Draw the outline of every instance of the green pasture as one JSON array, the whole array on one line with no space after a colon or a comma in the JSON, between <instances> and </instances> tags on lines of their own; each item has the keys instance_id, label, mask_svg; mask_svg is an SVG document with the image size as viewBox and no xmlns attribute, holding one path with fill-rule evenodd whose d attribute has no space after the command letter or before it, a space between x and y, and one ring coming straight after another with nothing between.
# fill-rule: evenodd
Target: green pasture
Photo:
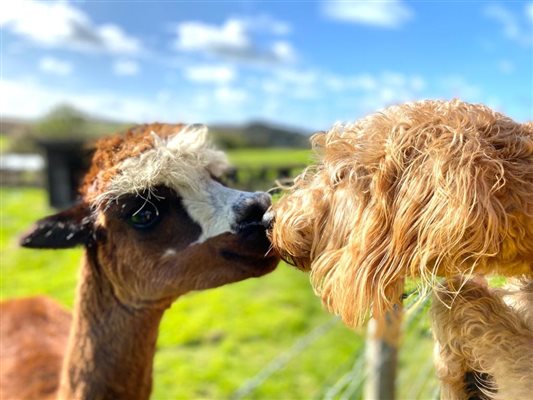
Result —
<instances>
[{"instance_id":1,"label":"green pasture","mask_svg":"<svg viewBox=\"0 0 533 400\"><path fill-rule=\"evenodd\" d=\"M232 164L244 167L254 167L258 166L265 167L295 165L306 165L312 162L313 160L312 152L307 149L272 148L268 149L245 149L231 150L227 152L229 160Z\"/></svg>"},{"instance_id":2,"label":"green pasture","mask_svg":"<svg viewBox=\"0 0 533 400\"><path fill-rule=\"evenodd\" d=\"M363 332L352 332L323 310L319 300L314 296L306 275L282 263L275 272L261 279L254 279L208 291L189 294L178 300L166 314L161 327L155 362L153 399L227 399L232 398L261 399L337 399L360 398L365 372L361 357L364 352ZM80 249L55 251L20 249L17 244L18 236L37 219L51 212L46 206L44 190L36 189L1 189L0 194L1 227L0 232L1 269L0 294L2 299L40 294L47 294L71 308L73 301ZM431 340L425 311L410 317L400 357L399 383L400 399L435 399L436 387L431 361Z\"/></svg>"}]
</instances>

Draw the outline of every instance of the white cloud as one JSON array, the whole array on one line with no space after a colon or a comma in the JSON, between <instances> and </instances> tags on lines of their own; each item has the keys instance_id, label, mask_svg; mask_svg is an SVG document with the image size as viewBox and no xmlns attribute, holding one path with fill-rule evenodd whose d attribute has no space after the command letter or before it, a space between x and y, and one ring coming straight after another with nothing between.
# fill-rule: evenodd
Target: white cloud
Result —
<instances>
[{"instance_id":1,"label":"white cloud","mask_svg":"<svg viewBox=\"0 0 533 400\"><path fill-rule=\"evenodd\" d=\"M226 65L196 65L194 66L189 66L184 69L184 76L191 81L201 83L209 83L226 84L234 80L236 76L236 72L234 68Z\"/></svg>"},{"instance_id":2,"label":"white cloud","mask_svg":"<svg viewBox=\"0 0 533 400\"><path fill-rule=\"evenodd\" d=\"M533 41L531 33L532 26L525 26L520 20L521 18L504 6L497 4L490 4L485 9L486 16L498 22L502 27L504 36L511 40L526 46L531 45ZM533 21L531 17L533 7L533 3L530 3L526 8L525 15L530 19L529 23Z\"/></svg>"},{"instance_id":3,"label":"white cloud","mask_svg":"<svg viewBox=\"0 0 533 400\"><path fill-rule=\"evenodd\" d=\"M289 42L285 41L276 41L272 46L272 53L276 59L288 61L292 61L296 59L296 55L295 51L293 47Z\"/></svg>"},{"instance_id":4,"label":"white cloud","mask_svg":"<svg viewBox=\"0 0 533 400\"><path fill-rule=\"evenodd\" d=\"M43 115L58 104L68 103L86 112L119 120L143 121L154 119L158 112L156 103L143 99L121 96L115 93L66 91L54 87L50 87L25 79L24 81L4 80L0 81L1 105L2 115L9 116L17 116L27 118L35 118Z\"/></svg>"},{"instance_id":5,"label":"white cloud","mask_svg":"<svg viewBox=\"0 0 533 400\"><path fill-rule=\"evenodd\" d=\"M62 1L46 1L26 0L24 1L3 1L2 6L2 13L0 17L0 27L42 46L48 47L63 48L79 51L97 51L118 54L138 54L143 50L139 40L127 34L119 27L113 24L95 25L83 11L69 3Z\"/></svg>"},{"instance_id":6,"label":"white cloud","mask_svg":"<svg viewBox=\"0 0 533 400\"><path fill-rule=\"evenodd\" d=\"M52 74L59 75L63 76L68 75L72 72L72 66L69 62L63 61L53 57L43 57L39 62L39 69L45 72Z\"/></svg>"},{"instance_id":7,"label":"white cloud","mask_svg":"<svg viewBox=\"0 0 533 400\"><path fill-rule=\"evenodd\" d=\"M248 94L246 90L239 88L234 88L226 86L215 88L214 95L216 99L223 103L241 103L248 99Z\"/></svg>"},{"instance_id":8,"label":"white cloud","mask_svg":"<svg viewBox=\"0 0 533 400\"><path fill-rule=\"evenodd\" d=\"M387 1L377 0L362 1L352 2L326 1L322 3L322 12L328 17L335 20L369 25L386 28L398 28L413 18L413 12L400 0L391 0Z\"/></svg>"},{"instance_id":9,"label":"white cloud","mask_svg":"<svg viewBox=\"0 0 533 400\"><path fill-rule=\"evenodd\" d=\"M135 61L131 60L118 60L113 63L113 71L115 75L122 76L133 76L138 74L140 70L139 64Z\"/></svg>"},{"instance_id":10,"label":"white cloud","mask_svg":"<svg viewBox=\"0 0 533 400\"><path fill-rule=\"evenodd\" d=\"M273 27L265 28L266 24L260 18L254 25L255 20L248 18L230 18L220 25L214 25L196 21L188 21L178 24L176 28L177 37L174 43L174 47L181 51L195 52L219 57L230 60L267 63L277 63L290 62L295 59L295 52L289 41L276 41L269 45L257 40L252 33L271 33L280 34L289 30L280 23Z\"/></svg>"},{"instance_id":11,"label":"white cloud","mask_svg":"<svg viewBox=\"0 0 533 400\"><path fill-rule=\"evenodd\" d=\"M228 51L239 52L247 50L250 46L250 42L245 32L245 26L241 21L233 19L229 19L220 27L199 22L192 21L179 24L177 28L178 36L176 43L176 47L183 50L203 50L216 52L225 50Z\"/></svg>"},{"instance_id":12,"label":"white cloud","mask_svg":"<svg viewBox=\"0 0 533 400\"><path fill-rule=\"evenodd\" d=\"M392 104L429 97L426 81L422 76L391 71L374 74L363 73L348 75L334 73L315 69L277 68L259 79L246 81L249 91L254 93L254 98L259 98L263 107L264 118L278 119L282 118L296 126L305 126L315 130L325 128L336 120L352 120L360 116L377 110ZM272 110L286 110L282 115Z\"/></svg>"},{"instance_id":13,"label":"white cloud","mask_svg":"<svg viewBox=\"0 0 533 400\"><path fill-rule=\"evenodd\" d=\"M347 96L356 96L363 101L370 104L375 108L394 102L411 100L419 96L426 86L425 80L420 75L408 75L396 72L387 72L372 75L364 73L355 75L343 75L313 70L285 69L277 69L269 76L263 79L258 86L262 90L268 94L280 95L291 98L309 99L342 95Z\"/></svg>"},{"instance_id":14,"label":"white cloud","mask_svg":"<svg viewBox=\"0 0 533 400\"><path fill-rule=\"evenodd\" d=\"M97 28L97 31L102 40L102 42L111 53L137 54L141 51L141 45L138 39L131 37L124 33L120 27L112 24L107 24Z\"/></svg>"},{"instance_id":15,"label":"white cloud","mask_svg":"<svg viewBox=\"0 0 533 400\"><path fill-rule=\"evenodd\" d=\"M55 86L44 85L26 77L24 80L0 80L0 115L5 116L27 118L40 118L59 104L69 104L92 115L116 120L140 123L154 121L180 122L187 123L199 122L204 123L225 121L242 122L246 117L245 111L250 98L249 94L246 89L224 86L206 90L199 89L192 93L170 91L166 88L152 94L145 94L137 96L125 96L116 91L106 90L80 91L59 89Z\"/></svg>"}]
</instances>

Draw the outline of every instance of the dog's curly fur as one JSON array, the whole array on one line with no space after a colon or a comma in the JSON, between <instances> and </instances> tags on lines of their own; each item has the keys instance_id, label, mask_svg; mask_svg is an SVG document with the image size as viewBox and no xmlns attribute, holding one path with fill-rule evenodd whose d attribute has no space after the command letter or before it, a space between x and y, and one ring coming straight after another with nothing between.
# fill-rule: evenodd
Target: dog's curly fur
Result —
<instances>
[{"instance_id":1,"label":"dog's curly fur","mask_svg":"<svg viewBox=\"0 0 533 400\"><path fill-rule=\"evenodd\" d=\"M351 326L364 322L369 310L378 318L400 300L405 276L417 276L433 286L435 276L452 276L469 272L533 276L533 123L520 124L486 107L455 101L422 101L392 107L351 124L334 126L330 131L315 134L311 140L319 158L318 163L304 171L274 208L275 218L271 233L273 245L285 259L310 272L313 286L327 307Z\"/></svg>"},{"instance_id":2,"label":"dog's curly fur","mask_svg":"<svg viewBox=\"0 0 533 400\"><path fill-rule=\"evenodd\" d=\"M533 391L533 314L533 281L524 281L505 289L490 289L484 280L479 278L466 281L458 277L447 282L446 286L435 292L431 311L434 337L436 341L435 354L437 373L441 382L441 398L448 400L486 399L497 400L516 400L530 398ZM469 385L464 381L467 376L477 377L477 381Z\"/></svg>"}]
</instances>

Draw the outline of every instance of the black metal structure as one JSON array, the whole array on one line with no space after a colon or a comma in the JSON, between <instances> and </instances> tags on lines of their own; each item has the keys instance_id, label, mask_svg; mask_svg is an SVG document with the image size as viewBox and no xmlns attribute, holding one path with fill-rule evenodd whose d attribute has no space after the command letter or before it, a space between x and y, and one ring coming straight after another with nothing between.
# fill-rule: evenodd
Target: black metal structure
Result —
<instances>
[{"instance_id":1,"label":"black metal structure","mask_svg":"<svg viewBox=\"0 0 533 400\"><path fill-rule=\"evenodd\" d=\"M52 207L61 209L68 207L76 202L78 195L78 188L80 183L90 164L90 160L94 149L87 146L85 142L77 140L44 140L38 142L45 152L46 164L46 181L49 203Z\"/></svg>"}]
</instances>

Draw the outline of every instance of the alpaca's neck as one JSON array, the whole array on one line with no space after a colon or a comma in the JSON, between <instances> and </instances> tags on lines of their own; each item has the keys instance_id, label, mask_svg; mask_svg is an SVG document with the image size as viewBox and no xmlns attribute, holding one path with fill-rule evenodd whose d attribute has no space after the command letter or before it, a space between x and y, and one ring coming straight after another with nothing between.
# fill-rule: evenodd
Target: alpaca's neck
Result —
<instances>
[{"instance_id":1,"label":"alpaca's neck","mask_svg":"<svg viewBox=\"0 0 533 400\"><path fill-rule=\"evenodd\" d=\"M79 284L70 336L63 367L58 398L69 399L148 399L151 390L152 376L152 366L159 325L164 309L132 309L121 304L113 293L111 285L101 274L101 270L92 260L90 255L85 255Z\"/></svg>"}]
</instances>

